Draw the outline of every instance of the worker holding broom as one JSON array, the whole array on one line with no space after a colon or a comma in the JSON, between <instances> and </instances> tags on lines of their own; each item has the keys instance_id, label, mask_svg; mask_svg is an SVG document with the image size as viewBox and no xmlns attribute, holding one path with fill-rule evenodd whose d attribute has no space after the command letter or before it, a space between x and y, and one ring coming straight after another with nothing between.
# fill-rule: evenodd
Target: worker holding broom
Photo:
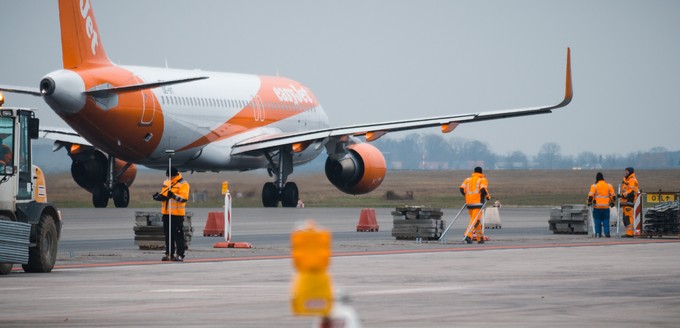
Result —
<instances>
[{"instance_id":1,"label":"worker holding broom","mask_svg":"<svg viewBox=\"0 0 680 328\"><path fill-rule=\"evenodd\" d=\"M481 167L475 167L474 171L470 177L466 178L460 186L460 192L464 195L470 217L470 221L465 233L464 243L472 244L472 235L474 230L478 243L482 244L484 241L481 222L482 216L481 210L485 202L491 198L490 194L488 191L488 182L483 173Z\"/></svg>"}]
</instances>

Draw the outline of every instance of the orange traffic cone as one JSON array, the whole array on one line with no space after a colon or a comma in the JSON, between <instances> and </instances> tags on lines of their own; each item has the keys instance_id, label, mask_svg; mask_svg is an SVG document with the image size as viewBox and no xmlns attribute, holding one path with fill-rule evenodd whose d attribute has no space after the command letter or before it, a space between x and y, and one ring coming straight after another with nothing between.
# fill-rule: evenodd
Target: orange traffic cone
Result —
<instances>
[{"instance_id":1,"label":"orange traffic cone","mask_svg":"<svg viewBox=\"0 0 680 328\"><path fill-rule=\"evenodd\" d=\"M209 212L207 222L206 220L206 225L203 232L203 236L224 236L224 212Z\"/></svg>"},{"instance_id":2,"label":"orange traffic cone","mask_svg":"<svg viewBox=\"0 0 680 328\"><path fill-rule=\"evenodd\" d=\"M379 228L376 217L375 209L371 208L365 208L361 210L360 218L357 226L357 231L362 231L369 232L374 231L378 232Z\"/></svg>"}]
</instances>

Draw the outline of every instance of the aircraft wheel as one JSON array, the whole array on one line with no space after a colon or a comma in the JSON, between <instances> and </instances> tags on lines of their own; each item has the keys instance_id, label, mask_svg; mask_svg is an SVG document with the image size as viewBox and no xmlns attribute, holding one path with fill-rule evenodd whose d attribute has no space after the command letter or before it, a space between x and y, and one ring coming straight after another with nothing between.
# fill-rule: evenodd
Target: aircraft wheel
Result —
<instances>
[{"instance_id":1,"label":"aircraft wheel","mask_svg":"<svg viewBox=\"0 0 680 328\"><path fill-rule=\"evenodd\" d=\"M115 207L120 208L127 208L130 200L128 187L122 183L117 183L113 189L113 198Z\"/></svg>"},{"instance_id":2,"label":"aircraft wheel","mask_svg":"<svg viewBox=\"0 0 680 328\"><path fill-rule=\"evenodd\" d=\"M278 188L272 182L268 182L264 184L262 192L262 202L264 207L278 207Z\"/></svg>"},{"instance_id":3,"label":"aircraft wheel","mask_svg":"<svg viewBox=\"0 0 680 328\"><path fill-rule=\"evenodd\" d=\"M28 264L22 265L25 272L51 272L54 266L56 260L58 236L54 220L50 214L44 213L43 214L40 219L37 229L38 240L36 246L29 248L29 259Z\"/></svg>"},{"instance_id":4,"label":"aircraft wheel","mask_svg":"<svg viewBox=\"0 0 680 328\"><path fill-rule=\"evenodd\" d=\"M109 197L109 193L105 185L103 184L99 184L101 185L95 186L92 190L92 201L95 208L106 208L108 205Z\"/></svg>"},{"instance_id":5,"label":"aircraft wheel","mask_svg":"<svg viewBox=\"0 0 680 328\"><path fill-rule=\"evenodd\" d=\"M299 199L299 194L297 185L293 182L289 182L284 185L282 196L282 207L296 207Z\"/></svg>"}]
</instances>

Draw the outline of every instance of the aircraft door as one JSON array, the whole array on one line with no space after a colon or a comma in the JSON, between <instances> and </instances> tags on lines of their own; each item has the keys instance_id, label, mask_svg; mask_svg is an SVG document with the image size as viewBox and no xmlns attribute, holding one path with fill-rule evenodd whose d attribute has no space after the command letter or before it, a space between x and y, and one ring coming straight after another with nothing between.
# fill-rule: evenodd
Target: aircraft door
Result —
<instances>
[{"instance_id":1,"label":"aircraft door","mask_svg":"<svg viewBox=\"0 0 680 328\"><path fill-rule=\"evenodd\" d=\"M132 98L132 103L128 105L130 105L134 110L139 111L140 119L138 123L139 126L148 126L152 125L155 114L155 104L154 97L151 91L147 89L134 92L130 93L130 97ZM129 79L126 82L126 84L140 84L144 82L141 79L134 75L131 75Z\"/></svg>"},{"instance_id":2,"label":"aircraft door","mask_svg":"<svg viewBox=\"0 0 680 328\"><path fill-rule=\"evenodd\" d=\"M263 103L259 95L255 95L257 96L254 96L251 102L253 109L253 111L254 121L259 122L264 122L266 117L265 110Z\"/></svg>"},{"instance_id":3,"label":"aircraft door","mask_svg":"<svg viewBox=\"0 0 680 328\"><path fill-rule=\"evenodd\" d=\"M142 107L142 111L140 120L139 125L142 126L148 126L152 125L155 116L156 108L155 104L154 97L151 90L147 89L141 91Z\"/></svg>"}]
</instances>

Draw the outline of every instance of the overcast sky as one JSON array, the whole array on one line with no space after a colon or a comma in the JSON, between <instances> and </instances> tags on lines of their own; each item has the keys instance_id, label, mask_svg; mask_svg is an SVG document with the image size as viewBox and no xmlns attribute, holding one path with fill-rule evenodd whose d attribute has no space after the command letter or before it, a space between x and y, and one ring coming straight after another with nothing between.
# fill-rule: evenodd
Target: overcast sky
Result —
<instances>
[{"instance_id":1,"label":"overcast sky","mask_svg":"<svg viewBox=\"0 0 680 328\"><path fill-rule=\"evenodd\" d=\"M168 66L179 68L285 76L301 82L315 93L334 126L555 104L563 99L567 46L572 48L574 99L570 105L551 114L461 125L450 135L487 142L491 150L501 155L519 150L534 156L546 141L560 144L564 155L575 155L584 151L623 155L656 147L680 151L680 107L678 97L680 86L680 1L335 1L189 1L91 0L103 43L111 60L121 65ZM57 0L0 1L0 30L2 34L0 57L0 84L36 87L44 74L62 67ZM65 124L38 98L6 94L6 105L38 107L43 126ZM439 133L437 128L419 131Z\"/></svg>"}]
</instances>

